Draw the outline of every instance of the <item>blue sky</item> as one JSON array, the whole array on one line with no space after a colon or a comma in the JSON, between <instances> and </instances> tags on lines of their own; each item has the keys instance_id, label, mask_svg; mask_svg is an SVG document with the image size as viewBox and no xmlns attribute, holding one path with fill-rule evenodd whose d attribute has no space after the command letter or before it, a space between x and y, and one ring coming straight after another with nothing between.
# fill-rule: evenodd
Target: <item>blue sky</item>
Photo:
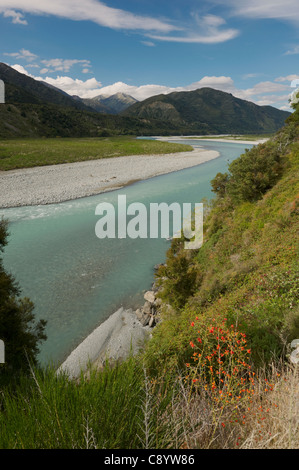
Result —
<instances>
[{"instance_id":1,"label":"blue sky","mask_svg":"<svg viewBox=\"0 0 299 470\"><path fill-rule=\"evenodd\" d=\"M128 93L140 100L156 94L195 89L206 86L229 92L238 97L263 105L271 105L281 109L289 109L288 98L293 89L291 85L292 80L299 79L299 0L108 0L104 2L97 0L0 0L0 37L1 41L0 60L27 74L56 86L69 93L85 97L122 92Z\"/></svg>"}]
</instances>

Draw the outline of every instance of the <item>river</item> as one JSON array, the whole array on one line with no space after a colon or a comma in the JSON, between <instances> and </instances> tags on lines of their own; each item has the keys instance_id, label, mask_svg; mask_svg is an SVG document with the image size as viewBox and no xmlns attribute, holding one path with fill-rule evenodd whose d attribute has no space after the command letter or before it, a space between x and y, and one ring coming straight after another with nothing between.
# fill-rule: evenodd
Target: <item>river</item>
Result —
<instances>
[{"instance_id":1,"label":"river","mask_svg":"<svg viewBox=\"0 0 299 470\"><path fill-rule=\"evenodd\" d=\"M204 198L212 197L210 181L217 173L226 171L228 164L253 145L247 144L189 140L179 142L203 147L209 150L216 150L221 153L218 158L194 167L138 182L124 188L99 195L56 204L5 209L0 209L0 215L10 220L10 238L3 257L5 269L13 274L22 289L22 295L30 298L35 304L35 318L47 320L46 334L48 338L41 346L41 350L38 358L41 364L55 363L56 365L63 361L80 342L121 306L136 308L142 303L144 291L149 289L154 279L154 265L164 261L170 242L164 239L98 239L95 234L95 226L100 217L95 214L96 206L102 202L110 202L116 207L119 195L126 195L127 203L140 202L148 207L150 203L159 202L199 203Z\"/></svg>"}]
</instances>

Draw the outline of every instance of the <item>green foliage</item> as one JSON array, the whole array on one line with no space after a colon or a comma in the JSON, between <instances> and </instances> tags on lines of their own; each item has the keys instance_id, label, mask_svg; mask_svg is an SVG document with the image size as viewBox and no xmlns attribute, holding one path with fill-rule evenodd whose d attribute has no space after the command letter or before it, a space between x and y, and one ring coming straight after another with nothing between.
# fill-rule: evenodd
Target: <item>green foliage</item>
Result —
<instances>
[{"instance_id":1,"label":"green foliage","mask_svg":"<svg viewBox=\"0 0 299 470\"><path fill-rule=\"evenodd\" d=\"M240 201L254 201L261 198L266 191L273 187L277 180L281 177L283 169L281 155L277 147L274 143L270 142L253 148L231 163L229 169L231 175L227 187L228 194L235 200Z\"/></svg>"},{"instance_id":2,"label":"green foliage","mask_svg":"<svg viewBox=\"0 0 299 470\"><path fill-rule=\"evenodd\" d=\"M253 201L260 199L278 180L282 176L284 159L282 157L277 143L271 141L253 148L231 163L229 167L229 174L224 174L218 173L211 183L213 191L217 194L219 198L224 198L227 194L234 202Z\"/></svg>"},{"instance_id":3,"label":"green foliage","mask_svg":"<svg viewBox=\"0 0 299 470\"><path fill-rule=\"evenodd\" d=\"M185 255L184 251L181 248L181 240L176 239L167 253L167 260L168 258L167 266L161 266L157 272L158 284L159 286L159 279L163 278L163 289L160 294L160 297L168 302L172 307L179 308L183 307L189 297L194 293L195 281L197 276L197 272L191 262L190 263L191 258Z\"/></svg>"},{"instance_id":4,"label":"green foliage","mask_svg":"<svg viewBox=\"0 0 299 470\"><path fill-rule=\"evenodd\" d=\"M0 258L0 338L4 341L5 347L5 363L1 368L1 380L6 380L16 375L21 371L28 371L29 367L29 363L36 364L37 360L36 357L39 351L38 344L47 337L44 335L45 321L41 320L34 324L33 303L27 298L21 299L19 296L20 290L13 276L5 271L3 265L2 258ZM0 251L3 251L7 241L7 223L1 219L0 224Z\"/></svg>"},{"instance_id":5,"label":"green foliage","mask_svg":"<svg viewBox=\"0 0 299 470\"><path fill-rule=\"evenodd\" d=\"M225 197L226 192L227 184L229 180L229 176L227 172L223 174L219 172L211 182L212 190L214 192L221 198Z\"/></svg>"},{"instance_id":6,"label":"green foliage","mask_svg":"<svg viewBox=\"0 0 299 470\"><path fill-rule=\"evenodd\" d=\"M233 162L227 175L218 174L211 184L217 195L204 222L204 243L201 249L190 253L178 243L169 251L164 269L158 272L158 281L161 286L164 301L172 306L172 310L164 313L162 322L157 328L148 346L147 361L152 370L157 371L167 362L168 369L180 367L187 361L186 350L190 340L189 324L197 316L208 324L214 318L227 319L227 325L233 324L246 333L248 345L252 352L251 359L258 368L278 357L285 358L288 344L298 337L298 258L299 201L298 196L299 152L297 110L285 127L267 145L260 145ZM180 287L187 285L191 268L193 285L187 290ZM179 282L175 277L179 269ZM180 260L179 266L174 262Z\"/></svg>"},{"instance_id":7,"label":"green foliage","mask_svg":"<svg viewBox=\"0 0 299 470\"><path fill-rule=\"evenodd\" d=\"M169 448L175 433L178 439L178 429L173 429L171 419L172 390L166 391L158 384L152 384L143 369L142 362L135 358L130 358L121 363L116 363L112 368L108 363L102 371L89 371L88 377L83 375L75 381L65 375L56 373L54 369L41 370L33 368L29 377L22 376L17 387L12 391L9 386L0 391L0 427L1 431L0 448L51 449L116 449Z\"/></svg>"}]
</instances>

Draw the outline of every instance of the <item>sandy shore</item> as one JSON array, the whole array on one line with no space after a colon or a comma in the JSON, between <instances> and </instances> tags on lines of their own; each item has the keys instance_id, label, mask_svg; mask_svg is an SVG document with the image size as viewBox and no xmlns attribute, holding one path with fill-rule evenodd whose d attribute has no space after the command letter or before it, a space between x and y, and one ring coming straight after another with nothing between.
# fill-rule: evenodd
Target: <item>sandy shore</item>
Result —
<instances>
[{"instance_id":1,"label":"sandy shore","mask_svg":"<svg viewBox=\"0 0 299 470\"><path fill-rule=\"evenodd\" d=\"M132 310L126 310L120 308L88 336L67 358L58 369L57 372L64 372L69 376L74 378L79 376L81 371L85 372L90 363L93 368L100 369L105 360L114 361L124 359L132 352L133 354L137 353L150 333L150 327L143 327Z\"/></svg>"},{"instance_id":2,"label":"sandy shore","mask_svg":"<svg viewBox=\"0 0 299 470\"><path fill-rule=\"evenodd\" d=\"M175 171L195 166L218 157L219 153L215 151L209 151L202 149L196 149L192 151L161 155L142 155L110 158L65 164L38 167L0 172L0 208L57 203L92 195L120 188L132 182Z\"/></svg>"},{"instance_id":3,"label":"sandy shore","mask_svg":"<svg viewBox=\"0 0 299 470\"><path fill-rule=\"evenodd\" d=\"M270 139L264 138L266 139L252 140L243 140L235 139L223 136L224 137L218 136L208 136L204 137L200 136L196 136L180 137L182 136L175 137L171 136L173 137L156 137L157 140L165 141L169 141L173 140L176 141L183 140L185 141L189 139L192 140L192 137L193 138L198 141L199 144L201 141L209 141L235 143L247 144L256 145L264 143Z\"/></svg>"}]
</instances>

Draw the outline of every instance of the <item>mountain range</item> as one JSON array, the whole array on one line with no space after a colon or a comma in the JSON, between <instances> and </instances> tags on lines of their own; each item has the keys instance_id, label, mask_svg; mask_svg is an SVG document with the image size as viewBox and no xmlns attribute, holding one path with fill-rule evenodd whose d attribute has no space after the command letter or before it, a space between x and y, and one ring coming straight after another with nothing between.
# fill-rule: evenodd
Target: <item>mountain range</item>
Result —
<instances>
[{"instance_id":1,"label":"mountain range","mask_svg":"<svg viewBox=\"0 0 299 470\"><path fill-rule=\"evenodd\" d=\"M72 96L53 86L18 72L4 63L0 63L0 78L5 82L5 104L0 104L0 138L29 137L68 137L122 135L187 135L228 134L273 133L283 126L285 119L291 114L269 106L261 106L235 97L231 94L209 88L202 88L195 91L169 93L171 94L154 96L141 102L126 94L118 93L111 96L99 95L94 98L84 99L77 96Z\"/></svg>"},{"instance_id":2,"label":"mountain range","mask_svg":"<svg viewBox=\"0 0 299 470\"><path fill-rule=\"evenodd\" d=\"M150 121L155 120L162 120L173 124L179 128L181 133L220 134L225 134L233 132L241 134L254 133L271 133L282 127L289 113L270 106L259 106L251 102L234 97L232 94L209 88L202 88L194 91L180 92L176 92L165 95L163 94L149 98L126 109L121 115L132 116Z\"/></svg>"}]
</instances>

